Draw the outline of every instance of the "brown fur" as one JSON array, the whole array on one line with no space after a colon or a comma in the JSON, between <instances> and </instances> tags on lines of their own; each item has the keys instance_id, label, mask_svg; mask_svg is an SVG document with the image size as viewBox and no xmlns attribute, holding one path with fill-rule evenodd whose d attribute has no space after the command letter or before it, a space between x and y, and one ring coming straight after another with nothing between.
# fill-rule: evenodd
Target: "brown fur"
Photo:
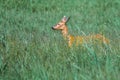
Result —
<instances>
[{"instance_id":1,"label":"brown fur","mask_svg":"<svg viewBox=\"0 0 120 80\"><path fill-rule=\"evenodd\" d=\"M77 47L79 44L88 43L92 41L93 42L97 40L99 40L99 42L106 44L110 43L109 42L109 40L102 35L100 34L91 35L85 36L73 36L68 33L68 28L66 24L69 19L70 18L66 18L65 15L60 22L56 25L51 28L54 30L61 30L62 34L65 40L66 38L68 40L68 44L70 48L74 42Z\"/></svg>"}]
</instances>

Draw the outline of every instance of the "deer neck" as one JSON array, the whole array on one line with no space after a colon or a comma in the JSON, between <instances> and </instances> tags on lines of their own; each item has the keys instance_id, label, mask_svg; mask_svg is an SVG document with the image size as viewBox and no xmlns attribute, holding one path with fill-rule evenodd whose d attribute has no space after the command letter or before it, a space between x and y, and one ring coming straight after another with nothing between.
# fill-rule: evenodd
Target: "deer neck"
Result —
<instances>
[{"instance_id":1,"label":"deer neck","mask_svg":"<svg viewBox=\"0 0 120 80\"><path fill-rule=\"evenodd\" d=\"M68 29L66 25L65 24L65 28L62 30L62 34L65 39L67 38L68 34Z\"/></svg>"}]
</instances>

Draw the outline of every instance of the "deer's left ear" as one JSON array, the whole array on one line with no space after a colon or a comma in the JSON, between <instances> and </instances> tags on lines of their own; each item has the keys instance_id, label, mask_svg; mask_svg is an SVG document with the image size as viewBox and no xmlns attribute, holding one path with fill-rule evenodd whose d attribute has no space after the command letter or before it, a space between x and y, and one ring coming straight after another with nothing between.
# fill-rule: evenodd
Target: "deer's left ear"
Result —
<instances>
[{"instance_id":1,"label":"deer's left ear","mask_svg":"<svg viewBox=\"0 0 120 80\"><path fill-rule=\"evenodd\" d=\"M62 19L63 22L69 22L67 21L71 18L69 16L68 19L65 15Z\"/></svg>"}]
</instances>

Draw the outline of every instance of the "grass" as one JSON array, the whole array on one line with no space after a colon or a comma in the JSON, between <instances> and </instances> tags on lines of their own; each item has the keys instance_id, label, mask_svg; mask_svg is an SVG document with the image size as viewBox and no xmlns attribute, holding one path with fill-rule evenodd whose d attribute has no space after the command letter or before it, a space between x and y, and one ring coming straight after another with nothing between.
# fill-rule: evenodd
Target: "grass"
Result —
<instances>
[{"instance_id":1,"label":"grass","mask_svg":"<svg viewBox=\"0 0 120 80\"><path fill-rule=\"evenodd\" d=\"M83 0L71 0L67 1L63 0L25 0L1 0L0 3L0 80L119 80L120 78L120 40L120 28L119 30L120 22L120 0L89 0L91 1ZM93 45L87 44L82 46L69 48L59 32L51 30L51 27L57 23L64 15L72 17L68 23L69 32L74 35L93 34L100 33L104 35L110 39L110 44L101 46L99 45Z\"/></svg>"}]
</instances>

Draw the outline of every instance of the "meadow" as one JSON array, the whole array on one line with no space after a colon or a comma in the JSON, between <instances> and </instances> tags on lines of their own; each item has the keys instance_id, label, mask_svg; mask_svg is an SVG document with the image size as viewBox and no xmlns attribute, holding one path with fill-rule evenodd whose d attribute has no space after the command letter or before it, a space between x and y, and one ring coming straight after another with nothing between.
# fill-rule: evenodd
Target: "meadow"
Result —
<instances>
[{"instance_id":1,"label":"meadow","mask_svg":"<svg viewBox=\"0 0 120 80\"><path fill-rule=\"evenodd\" d=\"M120 0L0 0L0 80L120 80ZM80 45L77 47L73 46L72 48L69 48L66 42L59 31L54 31L50 28L58 23L64 15L69 17L70 16L71 18L67 24L69 29L69 33L75 35L84 35L95 34L99 33L102 34L110 40L110 43L106 45L102 44L101 45L97 44L88 44Z\"/></svg>"}]
</instances>

